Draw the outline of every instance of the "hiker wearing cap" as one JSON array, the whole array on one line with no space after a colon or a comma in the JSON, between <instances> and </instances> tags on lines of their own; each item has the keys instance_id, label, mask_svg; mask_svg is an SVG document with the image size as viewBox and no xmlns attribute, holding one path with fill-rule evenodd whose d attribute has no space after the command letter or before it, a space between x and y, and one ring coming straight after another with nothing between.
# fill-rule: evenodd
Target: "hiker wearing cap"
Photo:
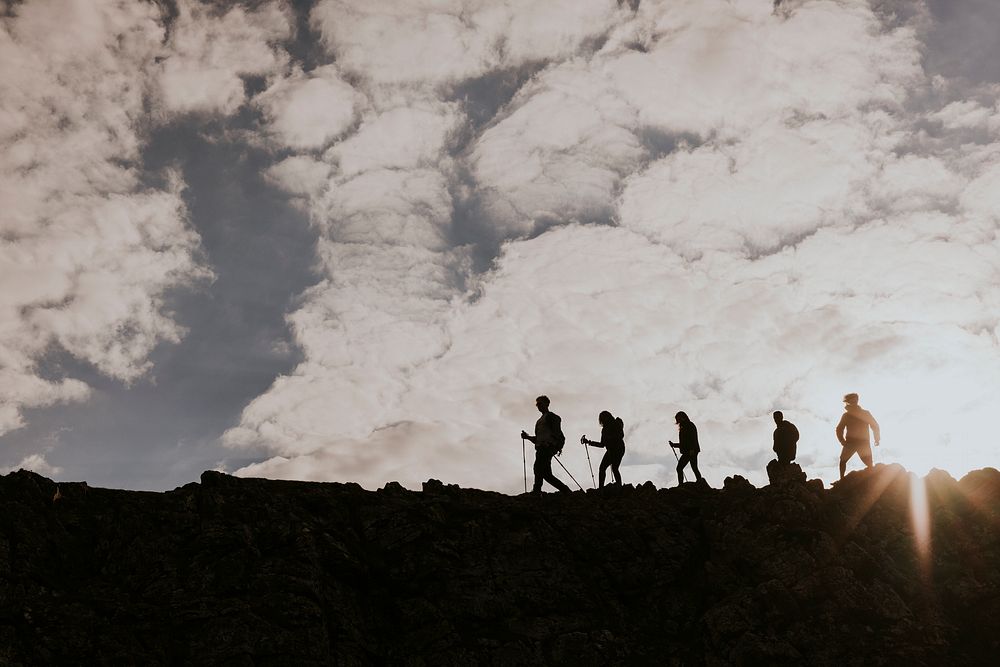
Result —
<instances>
[{"instance_id":1,"label":"hiker wearing cap","mask_svg":"<svg viewBox=\"0 0 1000 667\"><path fill-rule=\"evenodd\" d=\"M669 442L670 446L679 450L681 454L678 460L677 469L679 483L684 483L684 478L683 468L689 464L696 477L696 481L702 481L702 477L698 468L697 461L700 448L696 426L683 411L675 413L675 422L678 426L679 432L679 443Z\"/></svg>"},{"instance_id":2,"label":"hiker wearing cap","mask_svg":"<svg viewBox=\"0 0 1000 667\"><path fill-rule=\"evenodd\" d=\"M619 467L625 452L623 419L614 417L609 411L601 411L598 420L602 428L600 442L596 442L585 437L580 438L582 443L589 446L605 448L606 452L601 462L599 470L599 488L604 487L607 469L611 468L615 484L620 486L622 482Z\"/></svg>"},{"instance_id":3,"label":"hiker wearing cap","mask_svg":"<svg viewBox=\"0 0 1000 667\"><path fill-rule=\"evenodd\" d=\"M843 447L840 458L840 479L844 477L847 462L856 452L867 468L873 467L870 435L873 433L875 447L879 446L880 440L880 431L878 423L869 411L865 410L858 405L859 397L857 393L850 393L844 396L845 410L836 428L837 437Z\"/></svg>"},{"instance_id":4,"label":"hiker wearing cap","mask_svg":"<svg viewBox=\"0 0 1000 667\"><path fill-rule=\"evenodd\" d=\"M773 450L777 457L778 462L784 464L789 464L793 462L796 456L797 450L797 442L799 438L799 433L795 425L784 419L782 411L775 411L772 416L776 425L773 434Z\"/></svg>"},{"instance_id":5,"label":"hiker wearing cap","mask_svg":"<svg viewBox=\"0 0 1000 667\"><path fill-rule=\"evenodd\" d=\"M535 435L530 435L522 430L521 437L535 444L535 460L533 465L534 481L532 493L541 493L541 488L544 480L548 482L562 492L568 492L572 490L552 473L552 458L560 452L566 440L561 428L561 418L549 410L550 401L548 397L543 395L536 398L536 406L541 414L535 425Z\"/></svg>"}]
</instances>

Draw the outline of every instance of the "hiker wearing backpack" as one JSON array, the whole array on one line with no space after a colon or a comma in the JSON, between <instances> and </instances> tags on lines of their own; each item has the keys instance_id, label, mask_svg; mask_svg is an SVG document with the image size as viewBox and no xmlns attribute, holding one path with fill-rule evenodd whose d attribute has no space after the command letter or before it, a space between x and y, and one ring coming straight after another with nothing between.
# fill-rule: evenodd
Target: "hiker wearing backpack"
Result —
<instances>
[{"instance_id":1,"label":"hiker wearing backpack","mask_svg":"<svg viewBox=\"0 0 1000 667\"><path fill-rule=\"evenodd\" d=\"M552 473L552 458L561 453L565 440L561 427L561 418L549 410L550 401L547 396L541 395L536 400L536 406L541 414L535 425L535 432L533 436L522 430L521 437L528 440L534 444L536 454L533 466L534 482L532 493L540 493L543 481L548 482L562 492L568 492L572 490Z\"/></svg>"},{"instance_id":2,"label":"hiker wearing backpack","mask_svg":"<svg viewBox=\"0 0 1000 667\"><path fill-rule=\"evenodd\" d=\"M879 447L880 439L880 429L877 422L870 412L860 407L858 403L859 397L857 393L850 393L844 396L845 410L836 428L837 437L842 446L842 450L839 463L840 479L844 477L847 462L856 452L867 468L873 468L870 434L874 433L874 445Z\"/></svg>"},{"instance_id":3,"label":"hiker wearing backpack","mask_svg":"<svg viewBox=\"0 0 1000 667\"><path fill-rule=\"evenodd\" d=\"M625 453L624 432L623 421L619 418L614 417L609 411L601 411L598 420L602 428L600 442L596 442L583 436L580 441L584 444L595 447L605 448L606 451L599 468L599 489L604 487L607 468L611 468L614 479L613 483L620 486L622 482L619 467Z\"/></svg>"},{"instance_id":4,"label":"hiker wearing backpack","mask_svg":"<svg viewBox=\"0 0 1000 667\"><path fill-rule=\"evenodd\" d=\"M679 484L685 482L683 468L689 464L696 477L696 481L701 482L703 479L698 468L697 461L700 448L696 426L684 412L680 411L675 414L675 421L679 430L679 443L669 442L670 446L679 450L681 454L678 460L676 469L678 474Z\"/></svg>"},{"instance_id":5,"label":"hiker wearing backpack","mask_svg":"<svg viewBox=\"0 0 1000 667\"><path fill-rule=\"evenodd\" d=\"M777 456L778 463L789 464L793 462L796 456L797 450L797 442L799 438L799 433L795 425L788 421L784 420L782 411L775 411L772 416L776 425L773 434L773 450Z\"/></svg>"}]
</instances>

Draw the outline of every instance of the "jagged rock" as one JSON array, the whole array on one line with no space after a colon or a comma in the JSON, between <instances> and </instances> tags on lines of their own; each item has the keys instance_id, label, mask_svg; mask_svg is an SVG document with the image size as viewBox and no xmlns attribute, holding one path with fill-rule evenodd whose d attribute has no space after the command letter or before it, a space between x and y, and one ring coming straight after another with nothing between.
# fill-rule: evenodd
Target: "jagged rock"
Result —
<instances>
[{"instance_id":1,"label":"jagged rock","mask_svg":"<svg viewBox=\"0 0 1000 667\"><path fill-rule=\"evenodd\" d=\"M918 548L910 503L914 478L895 465L850 474L827 491L813 483L780 483L757 489L739 476L728 478L722 490L695 483L658 491L649 484L605 488L602 492L511 496L428 481L420 493L390 482L376 493L348 484L243 479L209 471L194 483L164 494L119 491L51 481L23 470L0 479L0 664L403 665L632 665L991 665L1000 650L1000 473L988 468L956 480L938 471L925 480L931 549Z\"/></svg>"},{"instance_id":2,"label":"jagged rock","mask_svg":"<svg viewBox=\"0 0 1000 667\"><path fill-rule=\"evenodd\" d=\"M422 492L428 493L443 492L445 488L444 484L439 480L433 478L428 480L422 484Z\"/></svg>"},{"instance_id":3,"label":"jagged rock","mask_svg":"<svg viewBox=\"0 0 1000 667\"><path fill-rule=\"evenodd\" d=\"M744 477L740 475L735 475L725 478L723 488L727 491L738 492L742 491L749 492L756 488Z\"/></svg>"},{"instance_id":4,"label":"jagged rock","mask_svg":"<svg viewBox=\"0 0 1000 667\"><path fill-rule=\"evenodd\" d=\"M385 484L383 488L379 490L382 493L396 495L405 495L406 489L402 485L395 481L390 481Z\"/></svg>"},{"instance_id":5,"label":"jagged rock","mask_svg":"<svg viewBox=\"0 0 1000 667\"><path fill-rule=\"evenodd\" d=\"M767 463L766 470L770 484L780 484L790 482L806 483L806 475L797 463L783 463L774 459Z\"/></svg>"}]
</instances>

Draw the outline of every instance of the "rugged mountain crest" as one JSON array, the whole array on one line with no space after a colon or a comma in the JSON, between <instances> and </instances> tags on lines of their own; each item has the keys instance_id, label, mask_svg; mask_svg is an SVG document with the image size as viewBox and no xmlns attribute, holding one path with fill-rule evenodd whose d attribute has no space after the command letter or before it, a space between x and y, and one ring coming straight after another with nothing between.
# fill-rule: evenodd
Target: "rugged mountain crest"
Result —
<instances>
[{"instance_id":1,"label":"rugged mountain crest","mask_svg":"<svg viewBox=\"0 0 1000 667\"><path fill-rule=\"evenodd\" d=\"M364 665L726 664L896 665L992 664L1000 649L1000 471L977 470L958 482L938 471L925 480L932 542L925 558L917 548L911 516L911 476L898 466L878 466L874 471L854 473L830 490L796 477L758 490L740 477L728 478L722 490L694 484L668 489L643 486L540 497L510 496L428 482L416 493L392 483L374 493L353 485L240 479L207 471L199 482L165 493L120 491L52 481L23 470L0 478L2 525L0 539L0 664Z\"/></svg>"}]
</instances>

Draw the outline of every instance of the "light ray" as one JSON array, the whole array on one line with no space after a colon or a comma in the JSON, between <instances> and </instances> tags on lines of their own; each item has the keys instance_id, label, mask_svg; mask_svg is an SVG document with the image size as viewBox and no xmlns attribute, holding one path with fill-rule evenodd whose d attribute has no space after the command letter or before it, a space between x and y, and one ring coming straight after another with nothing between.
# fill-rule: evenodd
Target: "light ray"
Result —
<instances>
[{"instance_id":1,"label":"light ray","mask_svg":"<svg viewBox=\"0 0 1000 667\"><path fill-rule=\"evenodd\" d=\"M911 520L914 538L914 543L922 576L925 581L930 580L931 534L930 515L925 478L910 473L910 502Z\"/></svg>"}]
</instances>

